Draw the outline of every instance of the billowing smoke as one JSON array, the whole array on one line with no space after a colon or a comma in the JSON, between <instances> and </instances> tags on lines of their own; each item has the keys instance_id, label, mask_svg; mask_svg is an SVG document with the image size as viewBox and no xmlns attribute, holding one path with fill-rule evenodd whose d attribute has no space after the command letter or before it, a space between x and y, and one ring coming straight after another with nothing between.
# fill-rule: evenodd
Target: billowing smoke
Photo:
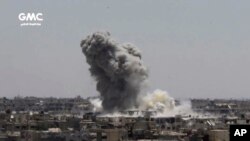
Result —
<instances>
[{"instance_id":1,"label":"billowing smoke","mask_svg":"<svg viewBox=\"0 0 250 141\"><path fill-rule=\"evenodd\" d=\"M103 110L102 103L101 99L97 98L91 98L93 99L89 99L89 101L93 106L92 112L93 111L94 112L101 112Z\"/></svg>"},{"instance_id":2,"label":"billowing smoke","mask_svg":"<svg viewBox=\"0 0 250 141\"><path fill-rule=\"evenodd\" d=\"M168 93L165 91L157 89L152 93L150 93L145 96L141 98L140 104L140 108L144 110L152 110L157 111L162 113L166 112L171 111L175 108L175 102L174 98L170 97Z\"/></svg>"},{"instance_id":3,"label":"billowing smoke","mask_svg":"<svg viewBox=\"0 0 250 141\"><path fill-rule=\"evenodd\" d=\"M195 113L192 109L191 104L189 100L181 100L177 106L175 103L175 99L169 95L167 91L163 91L163 90L158 89L150 93L149 93L145 96L140 98L140 109L143 110L152 110L157 112L158 113L154 116L166 116L185 115L195 115L198 113Z\"/></svg>"},{"instance_id":4,"label":"billowing smoke","mask_svg":"<svg viewBox=\"0 0 250 141\"><path fill-rule=\"evenodd\" d=\"M115 41L110 37L110 33L106 32L96 32L91 35L87 36L81 43L82 50L86 58L87 62L90 66L89 70L91 74L97 82L96 86L101 96L103 109L107 111L123 110L127 109L136 105L138 94L140 93L141 87L147 79L148 75L146 67L142 63L140 51L132 44L121 44Z\"/></svg>"}]
</instances>

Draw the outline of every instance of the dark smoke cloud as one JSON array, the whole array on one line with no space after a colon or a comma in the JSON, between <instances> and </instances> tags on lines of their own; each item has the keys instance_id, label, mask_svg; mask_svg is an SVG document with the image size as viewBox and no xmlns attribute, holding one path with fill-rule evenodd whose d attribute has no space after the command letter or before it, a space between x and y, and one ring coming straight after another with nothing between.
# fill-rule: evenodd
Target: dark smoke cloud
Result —
<instances>
[{"instance_id":1,"label":"dark smoke cloud","mask_svg":"<svg viewBox=\"0 0 250 141\"><path fill-rule=\"evenodd\" d=\"M141 86L147 79L148 75L146 67L143 64L141 60L141 56L140 52L134 45L130 44L121 44L115 41L110 37L110 33L106 32L96 32L91 35L87 36L81 43L82 50L86 57L87 62L90 66L89 70L91 74L97 82L96 86L101 96L103 109L110 112L116 110L124 110L130 108L136 104L138 94L140 93Z\"/></svg>"}]
</instances>

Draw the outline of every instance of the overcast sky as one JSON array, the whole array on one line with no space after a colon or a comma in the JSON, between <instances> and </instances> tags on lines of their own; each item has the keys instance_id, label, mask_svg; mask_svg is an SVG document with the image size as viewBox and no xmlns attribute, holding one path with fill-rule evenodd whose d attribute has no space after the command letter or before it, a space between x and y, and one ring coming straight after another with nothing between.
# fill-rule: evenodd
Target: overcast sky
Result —
<instances>
[{"instance_id":1,"label":"overcast sky","mask_svg":"<svg viewBox=\"0 0 250 141\"><path fill-rule=\"evenodd\" d=\"M89 34L96 31L109 31L114 38L121 42L130 42L134 44L141 50L144 63L150 70L150 91L157 89L167 90L174 98L250 98L250 20L249 16L250 10L250 1L222 0L133 0L105 0L101 1L95 0L84 1L70 0L46 0L40 1L1 0L0 6L0 96L12 97L17 95L46 97L50 96L61 97L74 97L79 94L84 97L98 95L95 89L95 82L90 76L85 58L81 51L80 41ZM41 27L21 27L17 15L22 12L42 12L44 20Z\"/></svg>"}]
</instances>

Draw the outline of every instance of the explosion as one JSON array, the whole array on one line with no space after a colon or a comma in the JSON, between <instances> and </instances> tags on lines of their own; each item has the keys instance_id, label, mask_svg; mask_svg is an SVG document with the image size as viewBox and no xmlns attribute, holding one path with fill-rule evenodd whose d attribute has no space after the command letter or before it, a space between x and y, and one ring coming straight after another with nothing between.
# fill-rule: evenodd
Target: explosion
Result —
<instances>
[{"instance_id":1,"label":"explosion","mask_svg":"<svg viewBox=\"0 0 250 141\"><path fill-rule=\"evenodd\" d=\"M121 44L117 42L110 37L110 33L106 32L96 32L89 36L81 42L82 51L86 57L87 62L90 66L89 70L91 74L95 79L97 83L96 86L97 90L100 94L102 102L103 109L106 111L111 112L118 110L124 110L132 107L137 104L137 98L140 92L142 86L146 81L148 77L148 72L141 59L141 54L139 50L135 46L131 44Z\"/></svg>"},{"instance_id":2,"label":"explosion","mask_svg":"<svg viewBox=\"0 0 250 141\"><path fill-rule=\"evenodd\" d=\"M189 103L179 105L175 107L175 102L174 98L170 97L166 91L156 90L152 93L146 95L140 94L142 86L147 83L148 77L148 72L141 59L141 53L134 45L130 44L121 44L117 42L110 37L110 33L106 32L96 32L91 35L87 36L81 43L82 51L86 57L86 61L90 66L89 70L92 76L97 82L96 87L97 90L100 94L100 98L90 100L90 101L94 107L93 111L100 111L104 110L106 112L115 114L118 111L123 111L128 110L135 107L141 110L151 110L156 111L161 115L178 114L187 112L191 113L191 107Z\"/></svg>"},{"instance_id":3,"label":"explosion","mask_svg":"<svg viewBox=\"0 0 250 141\"><path fill-rule=\"evenodd\" d=\"M163 91L158 89L151 93L150 93L145 96L141 98L142 100L140 103L140 105L141 109L146 110L152 110L156 111L163 112L169 111L174 109L175 105L175 103L174 98L170 97L168 93L165 91Z\"/></svg>"}]
</instances>

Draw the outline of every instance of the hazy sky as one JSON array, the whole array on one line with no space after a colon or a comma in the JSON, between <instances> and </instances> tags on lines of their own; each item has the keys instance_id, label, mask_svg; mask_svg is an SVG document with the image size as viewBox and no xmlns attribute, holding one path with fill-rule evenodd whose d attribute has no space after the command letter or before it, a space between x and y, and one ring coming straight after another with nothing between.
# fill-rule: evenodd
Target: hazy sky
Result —
<instances>
[{"instance_id":1,"label":"hazy sky","mask_svg":"<svg viewBox=\"0 0 250 141\"><path fill-rule=\"evenodd\" d=\"M150 70L150 90L158 89L167 90L174 98L250 98L250 16L250 1L222 0L128 0L91 0L87 1L67 0L20 1L0 0L0 97L4 96L11 97L18 95L25 96L40 96L73 97L77 95L86 96L97 95L95 88L95 83L89 74L85 58L81 51L80 42L86 35L96 31L109 31L114 38L121 42L130 42L136 45L142 52L144 63ZM44 20L41 27L21 27L17 15L22 12L42 12Z\"/></svg>"}]
</instances>

